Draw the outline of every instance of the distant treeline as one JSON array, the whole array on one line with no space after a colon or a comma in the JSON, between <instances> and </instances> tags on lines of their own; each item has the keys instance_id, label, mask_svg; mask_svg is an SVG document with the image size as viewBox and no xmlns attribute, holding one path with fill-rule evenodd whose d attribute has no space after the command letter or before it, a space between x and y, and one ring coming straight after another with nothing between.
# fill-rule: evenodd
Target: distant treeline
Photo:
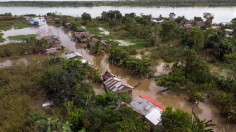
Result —
<instances>
[{"instance_id":1,"label":"distant treeline","mask_svg":"<svg viewBox=\"0 0 236 132\"><path fill-rule=\"evenodd\" d=\"M65 6L78 7L87 6L85 7L100 6L236 6L236 1L234 0L137 0L133 1L129 0L119 0L117 1L17 1L1 2L0 6L33 6L50 7Z\"/></svg>"}]
</instances>

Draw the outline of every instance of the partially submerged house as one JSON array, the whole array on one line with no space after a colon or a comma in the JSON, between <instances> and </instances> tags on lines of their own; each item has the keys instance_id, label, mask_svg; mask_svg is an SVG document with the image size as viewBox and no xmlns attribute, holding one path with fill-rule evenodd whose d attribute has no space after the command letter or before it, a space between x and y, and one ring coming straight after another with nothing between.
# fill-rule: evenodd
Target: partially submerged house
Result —
<instances>
[{"instance_id":1,"label":"partially submerged house","mask_svg":"<svg viewBox=\"0 0 236 132\"><path fill-rule=\"evenodd\" d=\"M108 72L106 72L103 74L103 78L105 81L103 83L104 86L106 91L112 91L116 93L120 93L127 92L130 96L132 95L132 91L134 87L131 86L123 82L123 81L116 77L112 74Z\"/></svg>"},{"instance_id":2,"label":"partially submerged house","mask_svg":"<svg viewBox=\"0 0 236 132\"><path fill-rule=\"evenodd\" d=\"M132 93L133 87L123 82L123 81L116 77L112 77L102 83L104 84L106 90L108 91L112 91L116 93L119 93L126 92L130 95L132 95Z\"/></svg>"},{"instance_id":3,"label":"partially submerged house","mask_svg":"<svg viewBox=\"0 0 236 132\"><path fill-rule=\"evenodd\" d=\"M82 57L82 55L78 52L72 52L68 54L65 54L63 57L63 58L68 59L81 59Z\"/></svg>"},{"instance_id":4,"label":"partially submerged house","mask_svg":"<svg viewBox=\"0 0 236 132\"><path fill-rule=\"evenodd\" d=\"M114 75L110 72L106 71L102 76L104 82L105 81L112 77L115 77L115 75Z\"/></svg>"},{"instance_id":5,"label":"partially submerged house","mask_svg":"<svg viewBox=\"0 0 236 132\"><path fill-rule=\"evenodd\" d=\"M83 43L89 40L91 35L90 34L89 32L75 32L72 34L73 40L74 41L78 43Z\"/></svg>"},{"instance_id":6,"label":"partially submerged house","mask_svg":"<svg viewBox=\"0 0 236 132\"><path fill-rule=\"evenodd\" d=\"M152 19L152 22L159 24L164 23L166 21L163 19Z\"/></svg>"},{"instance_id":7,"label":"partially submerged house","mask_svg":"<svg viewBox=\"0 0 236 132\"><path fill-rule=\"evenodd\" d=\"M90 42L88 44L88 48L91 50L95 49L93 48L98 48L102 51L106 51L110 49L111 48L107 43L107 41L103 40L99 40L95 38L92 38Z\"/></svg>"},{"instance_id":8,"label":"partially submerged house","mask_svg":"<svg viewBox=\"0 0 236 132\"><path fill-rule=\"evenodd\" d=\"M197 27L205 27L206 25L207 24L203 21L196 21L195 24Z\"/></svg>"},{"instance_id":9,"label":"partially submerged house","mask_svg":"<svg viewBox=\"0 0 236 132\"><path fill-rule=\"evenodd\" d=\"M232 37L234 30L232 29L224 29L225 33L225 36L228 38L233 38L233 35Z\"/></svg>"},{"instance_id":10,"label":"partially submerged house","mask_svg":"<svg viewBox=\"0 0 236 132\"><path fill-rule=\"evenodd\" d=\"M42 106L44 109L48 109L54 105L53 101L48 101L44 103L43 102Z\"/></svg>"},{"instance_id":11,"label":"partially submerged house","mask_svg":"<svg viewBox=\"0 0 236 132\"><path fill-rule=\"evenodd\" d=\"M40 17L35 17L37 18L30 18L28 21L29 24L34 25L43 25L45 21L45 19Z\"/></svg>"},{"instance_id":12,"label":"partially submerged house","mask_svg":"<svg viewBox=\"0 0 236 132\"><path fill-rule=\"evenodd\" d=\"M193 26L194 25L190 23L187 23L183 24L183 27L186 28L192 28Z\"/></svg>"},{"instance_id":13,"label":"partially submerged house","mask_svg":"<svg viewBox=\"0 0 236 132\"><path fill-rule=\"evenodd\" d=\"M47 50L46 48L46 53L49 54L53 54L57 53L57 48L48 48Z\"/></svg>"},{"instance_id":14,"label":"partially submerged house","mask_svg":"<svg viewBox=\"0 0 236 132\"><path fill-rule=\"evenodd\" d=\"M62 48L60 39L58 39L60 38L54 35L49 35L47 36L42 37L47 40L51 43L51 48L57 48L55 49L60 50Z\"/></svg>"},{"instance_id":15,"label":"partially submerged house","mask_svg":"<svg viewBox=\"0 0 236 132\"><path fill-rule=\"evenodd\" d=\"M161 122L161 117L162 113L165 109L165 107L154 100L148 97L144 96L139 96L135 98L130 104L133 109L146 119L153 128L154 128L160 124Z\"/></svg>"}]
</instances>

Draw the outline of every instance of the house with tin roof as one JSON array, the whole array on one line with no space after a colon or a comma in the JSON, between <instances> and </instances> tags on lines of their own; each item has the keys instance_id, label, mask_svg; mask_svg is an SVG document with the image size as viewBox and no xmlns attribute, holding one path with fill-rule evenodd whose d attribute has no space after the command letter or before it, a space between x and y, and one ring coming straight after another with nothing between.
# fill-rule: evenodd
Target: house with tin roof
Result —
<instances>
[{"instance_id":1,"label":"house with tin roof","mask_svg":"<svg viewBox=\"0 0 236 132\"><path fill-rule=\"evenodd\" d=\"M89 32L75 32L71 35L73 36L73 40L78 43L83 43L89 40L91 35L90 34Z\"/></svg>"},{"instance_id":2,"label":"house with tin roof","mask_svg":"<svg viewBox=\"0 0 236 132\"><path fill-rule=\"evenodd\" d=\"M76 58L81 59L82 57L82 55L78 52L70 52L72 53L65 54L63 57L63 58L68 59L78 59Z\"/></svg>"},{"instance_id":3,"label":"house with tin roof","mask_svg":"<svg viewBox=\"0 0 236 132\"><path fill-rule=\"evenodd\" d=\"M131 97L132 95L132 90L135 88L127 84L120 79L116 77L112 74L107 71L103 74L103 80L104 80L103 84L105 88L106 91L112 91L116 93L120 93L127 92Z\"/></svg>"},{"instance_id":4,"label":"house with tin roof","mask_svg":"<svg viewBox=\"0 0 236 132\"><path fill-rule=\"evenodd\" d=\"M154 128L161 123L161 117L162 113L165 109L165 107L154 100L148 97L144 96L139 96L135 98L130 104L132 108L148 121L150 125Z\"/></svg>"}]
</instances>

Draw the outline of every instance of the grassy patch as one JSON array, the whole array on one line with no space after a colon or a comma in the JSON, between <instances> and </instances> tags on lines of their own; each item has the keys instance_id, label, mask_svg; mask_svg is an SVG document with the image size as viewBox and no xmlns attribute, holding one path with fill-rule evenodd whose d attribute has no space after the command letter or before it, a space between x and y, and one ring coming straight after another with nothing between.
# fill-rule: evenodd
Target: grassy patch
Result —
<instances>
[{"instance_id":1,"label":"grassy patch","mask_svg":"<svg viewBox=\"0 0 236 132\"><path fill-rule=\"evenodd\" d=\"M172 62L181 60L182 56L183 58L184 51L183 47L173 46L175 45L171 46L169 45L171 44L165 43L166 44L161 44L160 46L150 49L150 59L153 60L157 60L162 59L167 62ZM172 43L176 43L174 42L169 42Z\"/></svg>"},{"instance_id":2,"label":"grassy patch","mask_svg":"<svg viewBox=\"0 0 236 132\"><path fill-rule=\"evenodd\" d=\"M100 31L101 32L98 28L99 27L87 27L87 30L91 33L95 35L100 35Z\"/></svg>"},{"instance_id":3,"label":"grassy patch","mask_svg":"<svg viewBox=\"0 0 236 132\"><path fill-rule=\"evenodd\" d=\"M96 35L101 35L101 31L98 28L100 27L110 32L110 34L108 35L103 35L103 39L108 39L119 40L123 40L133 44L132 47L137 48L142 48L146 47L147 43L147 41L143 39L139 39L133 36L127 31L123 30L123 28L122 26L118 26L114 28L112 28L106 23L100 21L96 21L94 22L88 23L87 27L86 25L88 31L93 34Z\"/></svg>"},{"instance_id":4,"label":"grassy patch","mask_svg":"<svg viewBox=\"0 0 236 132\"><path fill-rule=\"evenodd\" d=\"M24 40L28 38L35 37L37 36L34 34L28 34L30 35L25 35L11 36L7 37L11 40Z\"/></svg>"},{"instance_id":5,"label":"grassy patch","mask_svg":"<svg viewBox=\"0 0 236 132\"><path fill-rule=\"evenodd\" d=\"M17 23L19 24L14 24L14 28L17 29L22 29L30 26L29 25L28 23Z\"/></svg>"},{"instance_id":6,"label":"grassy patch","mask_svg":"<svg viewBox=\"0 0 236 132\"><path fill-rule=\"evenodd\" d=\"M0 42L4 42L5 40L3 37L2 39L3 33L0 33Z\"/></svg>"},{"instance_id":7,"label":"grassy patch","mask_svg":"<svg viewBox=\"0 0 236 132\"><path fill-rule=\"evenodd\" d=\"M15 27L17 29L24 28L29 26L25 18L21 17L11 16L0 16L0 30L8 30L12 28L13 27Z\"/></svg>"}]
</instances>

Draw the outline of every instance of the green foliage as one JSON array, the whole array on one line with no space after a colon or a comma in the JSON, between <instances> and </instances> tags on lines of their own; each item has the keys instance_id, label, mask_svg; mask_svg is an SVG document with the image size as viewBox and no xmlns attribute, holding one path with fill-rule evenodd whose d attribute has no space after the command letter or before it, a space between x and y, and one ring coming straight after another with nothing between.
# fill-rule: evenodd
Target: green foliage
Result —
<instances>
[{"instance_id":1,"label":"green foliage","mask_svg":"<svg viewBox=\"0 0 236 132\"><path fill-rule=\"evenodd\" d=\"M213 101L219 109L221 113L222 116L227 117L228 121L234 123L236 122L236 117L235 112L236 108L235 99L232 94L228 94L223 92L217 92L212 95L212 99Z\"/></svg>"},{"instance_id":2,"label":"green foliage","mask_svg":"<svg viewBox=\"0 0 236 132\"><path fill-rule=\"evenodd\" d=\"M0 56L3 57L17 56L30 54L45 53L45 50L50 47L51 44L46 40L45 39L41 39L39 40L33 37L29 37L31 38L28 38L21 43L13 43L5 45L1 45L0 52Z\"/></svg>"},{"instance_id":3,"label":"green foliage","mask_svg":"<svg viewBox=\"0 0 236 132\"><path fill-rule=\"evenodd\" d=\"M5 39L3 37L2 39L3 33L0 33L0 43L5 41Z\"/></svg>"},{"instance_id":4,"label":"green foliage","mask_svg":"<svg viewBox=\"0 0 236 132\"><path fill-rule=\"evenodd\" d=\"M185 87L184 87L188 80L187 79L185 75L184 69L180 67L181 68L177 67L173 69L172 70L168 75L164 75L159 77L155 77L157 78L155 79L158 85L165 87L166 87L171 90L174 91L180 91L185 89Z\"/></svg>"},{"instance_id":5,"label":"green foliage","mask_svg":"<svg viewBox=\"0 0 236 132\"><path fill-rule=\"evenodd\" d=\"M36 37L36 35L34 34L28 34L30 35L25 35L11 36L7 37L11 40L15 40L22 41L28 39L32 37Z\"/></svg>"},{"instance_id":6,"label":"green foliage","mask_svg":"<svg viewBox=\"0 0 236 132\"><path fill-rule=\"evenodd\" d=\"M127 58L129 58L128 52L127 52L124 50L120 48L116 48L112 50L108 59L109 61L110 62L117 65L124 65L126 61Z\"/></svg>"},{"instance_id":7,"label":"green foliage","mask_svg":"<svg viewBox=\"0 0 236 132\"><path fill-rule=\"evenodd\" d=\"M184 111L178 109L175 111L173 111L171 107L167 107L163 113L162 114L162 123L164 127L164 130L167 131L183 131L188 132L188 131L190 132L191 130L191 119L190 115L186 112L182 112Z\"/></svg>"},{"instance_id":8,"label":"green foliage","mask_svg":"<svg viewBox=\"0 0 236 132\"><path fill-rule=\"evenodd\" d=\"M127 61L125 66L128 70L129 71L133 74L138 75L144 77L149 77L152 73L153 72L151 68L150 69L151 65L151 64L149 60L141 59L131 58L130 57Z\"/></svg>"},{"instance_id":9,"label":"green foliage","mask_svg":"<svg viewBox=\"0 0 236 132\"><path fill-rule=\"evenodd\" d=\"M199 49L203 48L204 40L204 35L201 29L197 28L194 28L187 30L183 36L181 42L182 40L182 44L191 48L193 48L197 50L201 50Z\"/></svg>"},{"instance_id":10,"label":"green foliage","mask_svg":"<svg viewBox=\"0 0 236 132\"><path fill-rule=\"evenodd\" d=\"M128 52L118 47L112 50L108 59L110 63L111 62L113 64L124 66L127 70L133 74L138 75L144 77L149 77L151 76L153 72L151 68L151 62L150 64L149 60L142 59L138 59L130 57L130 55L128 55Z\"/></svg>"},{"instance_id":11,"label":"green foliage","mask_svg":"<svg viewBox=\"0 0 236 132\"><path fill-rule=\"evenodd\" d=\"M204 20L200 17L194 17L194 21L202 21Z\"/></svg>"},{"instance_id":12,"label":"green foliage","mask_svg":"<svg viewBox=\"0 0 236 132\"><path fill-rule=\"evenodd\" d=\"M186 50L185 55L186 57L185 62L186 60L184 71L185 69L185 74L187 78L188 78L194 82L198 83L202 83L202 84L206 83L210 81L211 77L210 73L209 68L206 63L206 62L201 59L196 53L194 50Z\"/></svg>"},{"instance_id":13,"label":"green foliage","mask_svg":"<svg viewBox=\"0 0 236 132\"><path fill-rule=\"evenodd\" d=\"M172 22L165 22L161 24L161 28L160 33L161 36L163 41L172 40L176 37L175 31L177 28L177 27L176 23Z\"/></svg>"},{"instance_id":14,"label":"green foliage","mask_svg":"<svg viewBox=\"0 0 236 132\"><path fill-rule=\"evenodd\" d=\"M83 21L91 21L92 17L91 19L91 15L85 12L81 15Z\"/></svg>"},{"instance_id":15,"label":"green foliage","mask_svg":"<svg viewBox=\"0 0 236 132\"><path fill-rule=\"evenodd\" d=\"M234 53L224 54L224 57L225 61L229 63L234 62L236 61L236 52L232 52Z\"/></svg>"},{"instance_id":16,"label":"green foliage","mask_svg":"<svg viewBox=\"0 0 236 132\"><path fill-rule=\"evenodd\" d=\"M101 106L115 106L119 103L121 102L130 103L132 99L131 98L128 94L129 93L123 93L117 94L113 92L107 92L106 94L98 95L96 97L96 105Z\"/></svg>"},{"instance_id":17,"label":"green foliage","mask_svg":"<svg viewBox=\"0 0 236 132\"><path fill-rule=\"evenodd\" d=\"M215 58L219 60L223 60L226 59L226 61L228 61L227 59L230 59L231 58L230 54L233 54L233 49L232 51L234 44L235 46L235 41L233 40L228 39L224 38L224 34L220 32L216 32L212 31L212 33L207 33L207 39L204 45L204 46L207 50L208 48L211 55L212 54ZM224 58L225 55L229 57L229 58Z\"/></svg>"},{"instance_id":18,"label":"green foliage","mask_svg":"<svg viewBox=\"0 0 236 132\"><path fill-rule=\"evenodd\" d=\"M167 107L165 111L163 112L162 117L162 123L164 127L164 129L163 131L171 132L174 131L191 132L213 132L213 129L209 128L213 126L210 119L210 121L201 120L194 114L196 113L191 113L195 116L193 117L191 117L187 112L183 112L183 111L178 109L175 111L173 111L171 107Z\"/></svg>"},{"instance_id":19,"label":"green foliage","mask_svg":"<svg viewBox=\"0 0 236 132\"><path fill-rule=\"evenodd\" d=\"M67 113L67 121L71 124L72 124L71 128L73 131L77 131L82 129L83 127L82 117L84 112L84 110L80 108L75 107L72 102L68 102L66 103Z\"/></svg>"},{"instance_id":20,"label":"green foliage","mask_svg":"<svg viewBox=\"0 0 236 132\"><path fill-rule=\"evenodd\" d=\"M33 61L30 65L26 66L25 65L19 66L14 66L7 68L1 68L0 71L0 103L1 107L0 112L1 117L0 124L0 131L32 131L33 127L31 127L32 121L30 124L28 117L31 116L32 109L32 105L34 100L33 97L40 93L41 93L42 88L39 84L39 81L42 74L41 72L44 72L47 67L47 65L38 61L40 62L34 63ZM39 97L42 98L44 97Z\"/></svg>"},{"instance_id":21,"label":"green foliage","mask_svg":"<svg viewBox=\"0 0 236 132\"><path fill-rule=\"evenodd\" d=\"M75 95L72 100L73 100L73 101L75 105L80 107L85 108L91 107L91 104L92 106L95 99L95 93L91 84L83 83L79 83L81 84L77 84L75 87Z\"/></svg>"},{"instance_id":22,"label":"green foliage","mask_svg":"<svg viewBox=\"0 0 236 132\"><path fill-rule=\"evenodd\" d=\"M29 26L27 23L26 19L23 17L9 15L3 14L5 15L1 15L0 18L0 30L8 30L12 28L13 27L17 29L20 28L24 28Z\"/></svg>"}]
</instances>

